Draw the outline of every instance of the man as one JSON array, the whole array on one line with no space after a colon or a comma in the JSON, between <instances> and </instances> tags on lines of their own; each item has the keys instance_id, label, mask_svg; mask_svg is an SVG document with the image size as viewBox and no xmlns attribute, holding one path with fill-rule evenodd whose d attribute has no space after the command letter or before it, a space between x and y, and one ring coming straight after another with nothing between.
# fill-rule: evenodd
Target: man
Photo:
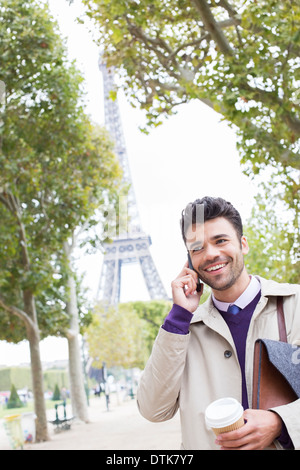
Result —
<instances>
[{"instance_id":1,"label":"man","mask_svg":"<svg viewBox=\"0 0 300 470\"><path fill-rule=\"evenodd\" d=\"M244 264L244 256L250 251L244 234L240 215L232 205L220 198L206 197L188 205L182 216L182 235L188 251L192 269L187 261L179 275L172 283L173 306L157 336L152 353L141 379L137 395L138 406L142 415L151 421L162 421L170 419L180 408L183 449L240 449L291 448L300 449L300 400L268 411L251 409L254 342L258 337L279 340L276 310L277 295L284 296L284 309L289 343L300 345L300 286L279 283L248 274ZM204 417L205 409L212 401L226 396L235 398L243 404L245 424L241 429L215 436L206 426ZM199 306L202 289L197 289L198 278L211 288L211 294L207 301ZM239 313L228 313L234 303ZM199 208L204 209L204 220L199 217Z\"/></svg>"}]
</instances>

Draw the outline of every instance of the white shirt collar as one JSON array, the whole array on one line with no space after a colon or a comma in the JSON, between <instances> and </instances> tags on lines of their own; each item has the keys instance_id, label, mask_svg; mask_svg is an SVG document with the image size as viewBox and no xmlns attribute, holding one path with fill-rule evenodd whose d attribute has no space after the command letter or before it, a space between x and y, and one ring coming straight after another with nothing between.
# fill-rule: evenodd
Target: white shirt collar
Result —
<instances>
[{"instance_id":1,"label":"white shirt collar","mask_svg":"<svg viewBox=\"0 0 300 470\"><path fill-rule=\"evenodd\" d=\"M220 301L216 299L212 293L212 299L215 306L217 308L222 311L227 311L228 307L234 303L234 304L238 306L242 309L244 308L254 299L261 289L261 286L259 281L255 276L251 276L251 279L249 284L245 290L238 299L231 303L223 302Z\"/></svg>"}]
</instances>

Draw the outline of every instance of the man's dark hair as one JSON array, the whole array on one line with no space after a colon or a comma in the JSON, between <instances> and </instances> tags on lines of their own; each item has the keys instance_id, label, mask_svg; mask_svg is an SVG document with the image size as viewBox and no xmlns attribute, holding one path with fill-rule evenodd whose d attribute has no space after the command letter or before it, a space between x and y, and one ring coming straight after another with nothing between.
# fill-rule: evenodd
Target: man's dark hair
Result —
<instances>
[{"instance_id":1,"label":"man's dark hair","mask_svg":"<svg viewBox=\"0 0 300 470\"><path fill-rule=\"evenodd\" d=\"M182 236L185 243L186 243L186 232L189 226L200 221L196 218L199 217L199 213L202 213L204 217L204 222L220 217L224 217L232 224L235 229L239 240L243 234L243 227L241 218L239 212L234 208L232 204L219 197L215 198L206 196L201 199L196 199L193 203L189 203L182 212L181 225ZM203 205L204 213L198 210L202 204Z\"/></svg>"}]
</instances>

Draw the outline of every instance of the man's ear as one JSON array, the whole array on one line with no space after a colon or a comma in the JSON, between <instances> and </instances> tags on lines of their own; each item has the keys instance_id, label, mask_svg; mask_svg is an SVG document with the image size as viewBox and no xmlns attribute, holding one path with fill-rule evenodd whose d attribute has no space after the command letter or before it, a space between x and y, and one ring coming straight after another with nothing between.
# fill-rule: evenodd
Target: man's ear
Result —
<instances>
[{"instance_id":1,"label":"man's ear","mask_svg":"<svg viewBox=\"0 0 300 470\"><path fill-rule=\"evenodd\" d=\"M247 240L248 239L244 236L242 236L241 239L242 252L245 256L249 251L249 246Z\"/></svg>"}]
</instances>

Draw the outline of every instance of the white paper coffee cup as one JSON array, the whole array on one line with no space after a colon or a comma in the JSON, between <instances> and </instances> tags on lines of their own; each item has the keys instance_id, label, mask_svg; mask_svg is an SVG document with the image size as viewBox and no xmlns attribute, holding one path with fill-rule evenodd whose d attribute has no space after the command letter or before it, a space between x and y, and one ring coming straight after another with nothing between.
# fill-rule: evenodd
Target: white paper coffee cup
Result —
<instances>
[{"instance_id":1,"label":"white paper coffee cup","mask_svg":"<svg viewBox=\"0 0 300 470\"><path fill-rule=\"evenodd\" d=\"M213 402L206 408L205 415L205 420L208 427L211 427L216 435L233 430L238 429L244 425L243 412L244 411L242 406L235 398L225 397L227 398L222 398Z\"/></svg>"}]
</instances>

